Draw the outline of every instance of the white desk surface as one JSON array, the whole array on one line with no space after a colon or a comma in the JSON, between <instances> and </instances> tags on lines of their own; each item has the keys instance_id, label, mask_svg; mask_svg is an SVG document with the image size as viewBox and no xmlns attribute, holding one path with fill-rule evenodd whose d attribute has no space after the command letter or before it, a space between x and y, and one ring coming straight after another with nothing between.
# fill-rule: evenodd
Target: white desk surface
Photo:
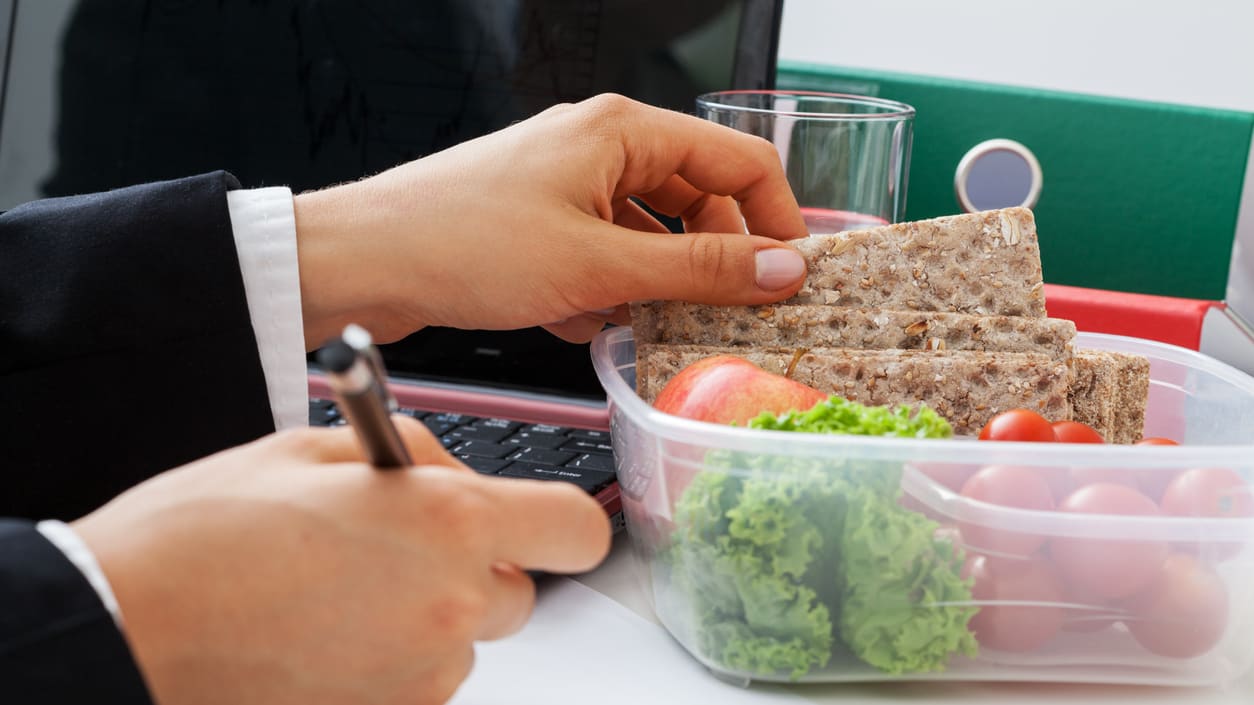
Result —
<instances>
[{"instance_id":1,"label":"white desk surface","mask_svg":"<svg viewBox=\"0 0 1254 705\"><path fill-rule=\"evenodd\" d=\"M926 682L787 686L789 691L813 703L841 703L845 705L859 705L892 701L908 701L925 705L968 705L976 703L1027 705L1063 704L1070 705L1109 705L1128 703L1169 705L1254 705L1254 670L1239 681L1226 688L1184 688L1033 684ZM608 559L593 572L580 576L576 580L616 601L650 622L657 623L648 599L634 572L634 560L625 535L620 533ZM660 688L654 704L666 705L665 688ZM597 702L591 694L587 702Z\"/></svg>"}]
</instances>

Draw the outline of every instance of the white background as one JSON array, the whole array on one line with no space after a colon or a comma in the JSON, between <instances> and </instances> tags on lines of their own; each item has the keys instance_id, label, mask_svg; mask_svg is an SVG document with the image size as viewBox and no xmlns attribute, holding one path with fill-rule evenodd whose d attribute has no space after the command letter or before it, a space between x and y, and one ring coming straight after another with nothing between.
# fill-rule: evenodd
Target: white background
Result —
<instances>
[{"instance_id":1,"label":"white background","mask_svg":"<svg viewBox=\"0 0 1254 705\"><path fill-rule=\"evenodd\" d=\"M883 70L1194 105L1254 111L1254 0L786 0L780 42L780 59L856 68Z\"/></svg>"}]
</instances>

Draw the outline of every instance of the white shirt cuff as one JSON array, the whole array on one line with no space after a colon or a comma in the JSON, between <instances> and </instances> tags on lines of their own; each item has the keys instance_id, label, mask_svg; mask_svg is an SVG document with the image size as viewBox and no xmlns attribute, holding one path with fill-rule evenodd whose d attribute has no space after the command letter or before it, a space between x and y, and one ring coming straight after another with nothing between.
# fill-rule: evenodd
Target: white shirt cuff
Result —
<instances>
[{"instance_id":1,"label":"white shirt cuff","mask_svg":"<svg viewBox=\"0 0 1254 705\"><path fill-rule=\"evenodd\" d=\"M294 208L290 189L281 187L228 191L227 200L249 309L276 429L304 426L308 424L308 387L301 305Z\"/></svg>"},{"instance_id":2,"label":"white shirt cuff","mask_svg":"<svg viewBox=\"0 0 1254 705\"><path fill-rule=\"evenodd\" d=\"M104 606L111 615L117 628L122 631L122 618L118 604L106 577L94 555L88 547L69 525L57 520L45 520L37 523L36 528L44 537L64 554L70 562L78 568L98 595Z\"/></svg>"}]
</instances>

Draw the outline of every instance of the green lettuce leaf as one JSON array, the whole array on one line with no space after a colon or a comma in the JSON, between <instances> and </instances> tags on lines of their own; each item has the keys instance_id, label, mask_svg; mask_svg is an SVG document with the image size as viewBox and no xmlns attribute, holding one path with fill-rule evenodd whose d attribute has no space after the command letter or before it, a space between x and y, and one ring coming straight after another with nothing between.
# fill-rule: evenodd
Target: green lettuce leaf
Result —
<instances>
[{"instance_id":1,"label":"green lettuce leaf","mask_svg":"<svg viewBox=\"0 0 1254 705\"><path fill-rule=\"evenodd\" d=\"M946 420L929 407L921 404L917 410L907 405L887 406L867 406L836 396L832 396L806 411L790 411L779 416L766 412L748 422L749 427L772 430L855 435L925 438L948 438L952 436L952 428Z\"/></svg>"},{"instance_id":2,"label":"green lettuce leaf","mask_svg":"<svg viewBox=\"0 0 1254 705\"><path fill-rule=\"evenodd\" d=\"M840 638L860 659L890 674L942 671L953 653L974 655L978 645L966 625L976 610L967 606L937 606L952 602L970 602L970 585L960 577L961 564L951 544L934 539L936 523L920 515L883 501L883 497L864 488L853 488L845 525L842 573L845 584L839 628Z\"/></svg>"},{"instance_id":3,"label":"green lettuce leaf","mask_svg":"<svg viewBox=\"0 0 1254 705\"><path fill-rule=\"evenodd\" d=\"M693 479L676 504L673 542L663 555L671 570L671 582L689 608L697 649L728 670L797 679L827 664L840 643L864 662L891 674L940 670L954 653L974 654L976 644L966 625L975 610L951 604L970 600L970 585L959 577L963 557L947 542L935 539L936 523L899 506L901 464L710 451L704 472ZM951 437L950 424L930 409L866 407L834 397L807 411L757 417L749 427L793 431L932 438Z\"/></svg>"}]
</instances>

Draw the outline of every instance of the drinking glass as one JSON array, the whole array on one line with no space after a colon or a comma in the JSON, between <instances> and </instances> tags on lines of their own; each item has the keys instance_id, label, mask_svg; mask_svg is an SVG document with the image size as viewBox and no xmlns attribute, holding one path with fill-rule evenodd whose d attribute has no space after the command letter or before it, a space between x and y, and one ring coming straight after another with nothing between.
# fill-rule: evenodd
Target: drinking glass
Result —
<instances>
[{"instance_id":1,"label":"drinking glass","mask_svg":"<svg viewBox=\"0 0 1254 705\"><path fill-rule=\"evenodd\" d=\"M697 116L767 139L777 148L789 182L811 234L830 233L898 222L904 215L915 109L903 103L858 95L804 91L760 90L735 90L703 94L697 98Z\"/></svg>"}]
</instances>

